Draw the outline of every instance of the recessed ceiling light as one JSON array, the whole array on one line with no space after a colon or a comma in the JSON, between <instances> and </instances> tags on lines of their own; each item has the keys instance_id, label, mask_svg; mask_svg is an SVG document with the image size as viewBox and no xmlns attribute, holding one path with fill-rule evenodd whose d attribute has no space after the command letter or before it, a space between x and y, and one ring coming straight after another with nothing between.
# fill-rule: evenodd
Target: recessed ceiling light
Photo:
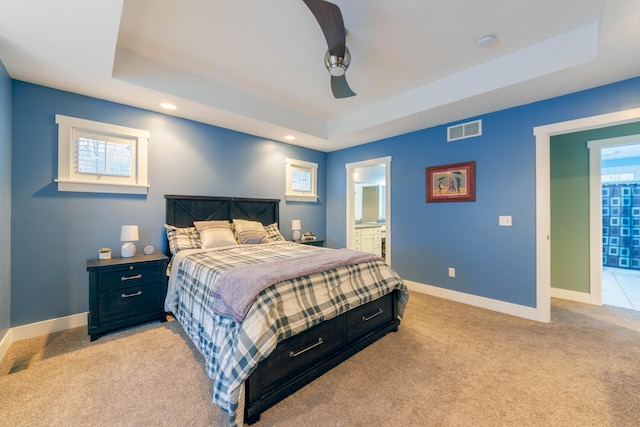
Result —
<instances>
[{"instance_id":1,"label":"recessed ceiling light","mask_svg":"<svg viewBox=\"0 0 640 427\"><path fill-rule=\"evenodd\" d=\"M287 135L283 138L288 141L292 141L295 140L295 136L291 135Z\"/></svg>"},{"instance_id":2,"label":"recessed ceiling light","mask_svg":"<svg viewBox=\"0 0 640 427\"><path fill-rule=\"evenodd\" d=\"M492 45L496 42L496 37L492 34L484 34L486 35L479 36L476 40L476 46L479 48L484 48L488 47Z\"/></svg>"},{"instance_id":3,"label":"recessed ceiling light","mask_svg":"<svg viewBox=\"0 0 640 427\"><path fill-rule=\"evenodd\" d=\"M164 102L160 104L161 106L162 107L166 109L175 110L177 108L176 106L172 104L167 102Z\"/></svg>"}]
</instances>

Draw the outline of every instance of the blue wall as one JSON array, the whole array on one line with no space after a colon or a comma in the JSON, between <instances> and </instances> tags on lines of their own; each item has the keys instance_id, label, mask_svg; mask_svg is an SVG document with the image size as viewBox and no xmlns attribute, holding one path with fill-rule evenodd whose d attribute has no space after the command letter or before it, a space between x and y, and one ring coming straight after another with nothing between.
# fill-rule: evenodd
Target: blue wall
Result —
<instances>
[{"instance_id":1,"label":"blue wall","mask_svg":"<svg viewBox=\"0 0 640 427\"><path fill-rule=\"evenodd\" d=\"M11 80L2 62L0 60L0 342L3 340L10 326L11 300L11 285L10 276L11 254L11 235L10 231L11 215L11 101L12 97L11 86Z\"/></svg>"},{"instance_id":2,"label":"blue wall","mask_svg":"<svg viewBox=\"0 0 640 427\"><path fill-rule=\"evenodd\" d=\"M120 224L139 223L141 236L139 248L147 244L163 247L164 194L193 194L277 198L284 199L284 157L290 157L319 163L319 203L281 203L282 234L290 238L290 219L302 219L304 227L326 237L329 247L345 247L345 163L392 155L391 171L392 241L393 266L407 280L531 307L535 307L535 142L532 132L536 126L632 108L640 106L640 78L481 116L484 135L447 144L445 125L326 154L177 118L16 81L10 89L0 89L0 101L12 103L12 136L6 145L12 148L11 179L12 242L11 247L11 327L87 311L88 296L85 263L100 247L109 246L117 250ZM57 130L54 120L55 113L150 130L149 179L151 187L147 197L81 193L59 193L53 181L57 174ZM476 160L477 188L475 203L425 203L425 168L429 166ZM498 227L498 215L513 215L513 227ZM447 278L447 267L456 267L456 278Z\"/></svg>"},{"instance_id":3,"label":"blue wall","mask_svg":"<svg viewBox=\"0 0 640 427\"><path fill-rule=\"evenodd\" d=\"M164 194L178 194L274 198L281 199L281 231L285 237L291 238L291 219L301 219L305 229L314 230L320 236L325 236L326 188L326 154L216 127L13 80L12 93L13 117L12 190L11 301L11 327L88 311L88 275L85 267L87 258L96 258L98 248L107 246L120 253L119 231L122 224L138 224L140 231L139 250L149 243L160 249L165 245L163 226L165 215ZM54 180L57 176L57 127L54 119L55 113L129 127L149 130L151 134L149 146L149 191L147 197L108 194L58 192ZM284 202L286 157L318 163L318 203L288 203Z\"/></svg>"},{"instance_id":4,"label":"blue wall","mask_svg":"<svg viewBox=\"0 0 640 427\"><path fill-rule=\"evenodd\" d=\"M420 283L531 307L536 305L535 212L535 140L532 129L537 126L627 109L640 107L640 77L610 85L464 120L483 119L483 136L446 143L446 124L365 145L329 153L327 157L328 180L327 185L327 238L329 246L344 246L346 223L345 164L391 155L392 265L403 278ZM476 201L460 203L425 203L426 167L476 160ZM513 227L498 227L498 215L512 215ZM456 278L448 278L448 267L456 267Z\"/></svg>"}]
</instances>

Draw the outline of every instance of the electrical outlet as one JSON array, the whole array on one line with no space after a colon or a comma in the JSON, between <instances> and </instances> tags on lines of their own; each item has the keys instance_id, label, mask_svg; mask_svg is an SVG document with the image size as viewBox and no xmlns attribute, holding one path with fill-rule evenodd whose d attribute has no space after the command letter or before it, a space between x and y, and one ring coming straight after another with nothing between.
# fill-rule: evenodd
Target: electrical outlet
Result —
<instances>
[{"instance_id":1,"label":"electrical outlet","mask_svg":"<svg viewBox=\"0 0 640 427\"><path fill-rule=\"evenodd\" d=\"M451 268L451 266L448 270L448 273L449 277L455 277L455 268Z\"/></svg>"},{"instance_id":2,"label":"electrical outlet","mask_svg":"<svg viewBox=\"0 0 640 427\"><path fill-rule=\"evenodd\" d=\"M499 226L512 226L512 217L510 216L499 216Z\"/></svg>"}]
</instances>

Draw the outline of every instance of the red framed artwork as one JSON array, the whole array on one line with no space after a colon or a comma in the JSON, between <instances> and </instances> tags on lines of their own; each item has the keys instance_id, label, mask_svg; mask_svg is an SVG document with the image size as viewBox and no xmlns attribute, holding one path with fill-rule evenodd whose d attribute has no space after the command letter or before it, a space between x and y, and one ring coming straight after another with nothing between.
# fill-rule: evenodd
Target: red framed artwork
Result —
<instances>
[{"instance_id":1,"label":"red framed artwork","mask_svg":"<svg viewBox=\"0 0 640 427\"><path fill-rule=\"evenodd\" d=\"M468 162L436 166L426 168L426 202L452 202L475 201L475 161Z\"/></svg>"}]
</instances>

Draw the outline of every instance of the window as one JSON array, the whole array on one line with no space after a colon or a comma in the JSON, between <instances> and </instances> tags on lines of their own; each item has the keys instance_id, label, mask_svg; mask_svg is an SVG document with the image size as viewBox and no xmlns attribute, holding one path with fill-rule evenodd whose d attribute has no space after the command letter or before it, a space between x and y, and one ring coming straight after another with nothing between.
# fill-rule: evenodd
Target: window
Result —
<instances>
[{"instance_id":1,"label":"window","mask_svg":"<svg viewBox=\"0 0 640 427\"><path fill-rule=\"evenodd\" d=\"M286 186L285 199L288 201L293 201L316 202L318 197L317 194L317 164L315 163L292 159L285 159L286 167Z\"/></svg>"},{"instance_id":2,"label":"window","mask_svg":"<svg viewBox=\"0 0 640 427\"><path fill-rule=\"evenodd\" d=\"M149 131L130 128L59 115L55 115L58 126L58 176L57 180L59 191L116 193L133 194L146 194L148 189L147 180L147 149L149 137Z\"/></svg>"},{"instance_id":3,"label":"window","mask_svg":"<svg viewBox=\"0 0 640 427\"><path fill-rule=\"evenodd\" d=\"M131 170L132 148L131 144L111 141L105 141L99 137L96 139L80 136L78 139L78 173L120 176L131 177Z\"/></svg>"}]
</instances>

